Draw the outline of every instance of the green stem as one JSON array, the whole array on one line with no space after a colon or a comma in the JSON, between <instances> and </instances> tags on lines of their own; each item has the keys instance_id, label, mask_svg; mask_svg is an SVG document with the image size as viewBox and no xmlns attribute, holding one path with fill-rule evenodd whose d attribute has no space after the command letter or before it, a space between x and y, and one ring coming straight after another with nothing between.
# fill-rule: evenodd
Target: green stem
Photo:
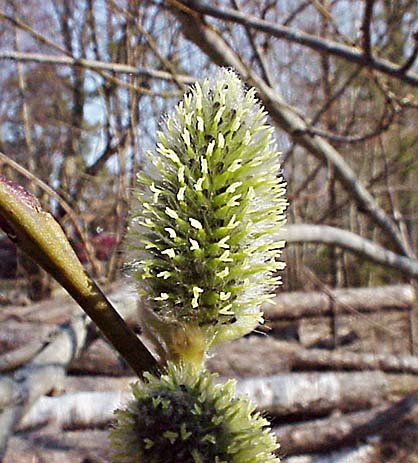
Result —
<instances>
[{"instance_id":1,"label":"green stem","mask_svg":"<svg viewBox=\"0 0 418 463\"><path fill-rule=\"evenodd\" d=\"M21 187L0 175L0 225L13 241L38 264L61 284L95 323L136 374L141 378L145 371L155 372L158 366L157 361L137 336L127 325L97 285L85 270L68 241L61 227L50 214L42 210L40 204L34 196Z\"/></svg>"}]
</instances>

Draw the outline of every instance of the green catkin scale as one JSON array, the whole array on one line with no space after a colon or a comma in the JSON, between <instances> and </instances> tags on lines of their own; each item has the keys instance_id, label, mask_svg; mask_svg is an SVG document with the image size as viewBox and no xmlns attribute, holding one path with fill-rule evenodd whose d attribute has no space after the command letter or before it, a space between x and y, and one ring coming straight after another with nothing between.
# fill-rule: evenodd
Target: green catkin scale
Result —
<instances>
[{"instance_id":1,"label":"green catkin scale","mask_svg":"<svg viewBox=\"0 0 418 463\"><path fill-rule=\"evenodd\" d=\"M130 402L125 410L116 412L117 423L111 433L111 439L114 452L114 461L118 463L278 463L279 459L273 455L278 446L274 435L270 432L269 423L254 410L254 406L247 399L234 397L235 382L231 380L224 384L215 384L216 375L203 370L196 374L191 365L183 365L168 363L166 371L160 378L146 373L144 382L133 386L134 399Z\"/></svg>"},{"instance_id":2,"label":"green catkin scale","mask_svg":"<svg viewBox=\"0 0 418 463\"><path fill-rule=\"evenodd\" d=\"M172 113L163 120L155 153L148 153L149 166L138 178L139 210L132 216L131 239L137 258L132 264L135 276L140 282L140 291L143 301L142 324L163 360L185 361L199 366L209 348L220 341L237 338L253 330L262 320L260 304L269 298L279 278L275 273L284 266L277 259L283 244L274 237L284 222L285 188L279 173L279 155L273 140L273 128L266 125L266 114L257 99L253 89L247 90L233 71L221 69L214 77L195 84Z\"/></svg>"}]
</instances>

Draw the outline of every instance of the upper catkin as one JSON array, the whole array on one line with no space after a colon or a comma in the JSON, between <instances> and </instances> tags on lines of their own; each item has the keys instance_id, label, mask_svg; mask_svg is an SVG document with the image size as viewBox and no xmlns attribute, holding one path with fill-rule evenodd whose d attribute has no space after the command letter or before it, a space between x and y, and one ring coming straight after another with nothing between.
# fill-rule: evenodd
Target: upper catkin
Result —
<instances>
[{"instance_id":1,"label":"upper catkin","mask_svg":"<svg viewBox=\"0 0 418 463\"><path fill-rule=\"evenodd\" d=\"M133 247L137 253L133 263L134 275L140 282L140 290L145 308L143 313L144 323L150 337L163 357L174 360L178 358L198 364L210 346L223 340L237 338L251 331L263 319L259 304L268 299L279 280L276 272L284 266L277 259L284 244L274 237L284 224L285 186L280 175L279 153L273 139L273 128L266 124L266 113L256 98L254 89L247 90L234 72L222 68L215 76L193 86L176 107L162 122L155 153L148 153L149 166L138 178L139 210L134 213L131 232Z\"/></svg>"}]
</instances>

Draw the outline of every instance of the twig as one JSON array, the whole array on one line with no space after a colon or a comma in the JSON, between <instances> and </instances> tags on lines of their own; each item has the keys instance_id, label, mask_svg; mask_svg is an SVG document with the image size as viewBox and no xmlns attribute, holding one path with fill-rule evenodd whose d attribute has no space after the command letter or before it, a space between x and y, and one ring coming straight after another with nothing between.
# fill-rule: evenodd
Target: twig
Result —
<instances>
[{"instance_id":1,"label":"twig","mask_svg":"<svg viewBox=\"0 0 418 463\"><path fill-rule=\"evenodd\" d=\"M418 31L416 31L413 35L414 45L413 49L411 52L410 56L406 59L405 63L401 66L400 71L402 73L406 73L413 65L418 55Z\"/></svg>"},{"instance_id":2,"label":"twig","mask_svg":"<svg viewBox=\"0 0 418 463\"><path fill-rule=\"evenodd\" d=\"M371 24L375 0L365 0L365 7L363 21L361 28L362 34L362 45L365 57L367 61L373 62L372 50L371 43Z\"/></svg>"},{"instance_id":3,"label":"twig","mask_svg":"<svg viewBox=\"0 0 418 463\"><path fill-rule=\"evenodd\" d=\"M295 10L291 12L289 16L287 17L283 23L283 26L289 26L294 19L308 7L312 4L312 0L307 0L299 5Z\"/></svg>"},{"instance_id":4,"label":"twig","mask_svg":"<svg viewBox=\"0 0 418 463\"><path fill-rule=\"evenodd\" d=\"M317 135L323 138L327 139L336 143L347 144L352 144L361 143L374 138L380 135L384 132L389 129L393 121L394 117L393 111L386 120L379 119L379 123L377 127L367 133L359 135L343 135L331 132L330 131L315 127L309 127L303 132L312 135Z\"/></svg>"},{"instance_id":5,"label":"twig","mask_svg":"<svg viewBox=\"0 0 418 463\"><path fill-rule=\"evenodd\" d=\"M179 3L194 11L212 16L226 21L230 21L256 29L282 39L308 47L319 52L324 52L330 55L345 59L351 62L364 65L383 73L389 75L414 86L418 86L418 75L410 72L408 73L403 72L402 67L387 60L375 58L373 59L366 58L363 52L354 47L323 39L301 31L293 30L287 27L269 22L258 18L252 15L239 12L229 8L220 8L202 1L190 0L166 0L173 4Z\"/></svg>"},{"instance_id":6,"label":"twig","mask_svg":"<svg viewBox=\"0 0 418 463\"><path fill-rule=\"evenodd\" d=\"M49 39L18 18L16 17L11 17L1 10L0 11L0 18L10 21L16 27L25 31L38 41L56 50L70 58L80 61L80 59L77 60L72 54L70 50L64 48ZM164 97L168 97L176 95L178 93L166 92L156 92L144 87L140 87L124 81L111 74L107 73L105 69L100 69L96 66L93 70L106 79L120 86L125 87L140 93L153 96L158 95ZM176 75L175 77L175 81L181 81L180 76ZM85 67L89 68L89 66L82 66ZM117 71L112 70L112 73ZM173 80L173 77L168 80ZM79 63L78 66L81 66Z\"/></svg>"},{"instance_id":7,"label":"twig","mask_svg":"<svg viewBox=\"0 0 418 463\"><path fill-rule=\"evenodd\" d=\"M267 64L260 50L255 41L254 36L250 28L246 26L244 26L247 37L250 43L254 53L254 55L261 69L262 77L271 87L274 83L267 66ZM239 0L232 0L234 6L237 11L241 11L240 7Z\"/></svg>"},{"instance_id":8,"label":"twig","mask_svg":"<svg viewBox=\"0 0 418 463\"><path fill-rule=\"evenodd\" d=\"M113 8L117 11L123 14L128 17L134 22L134 26L137 30L139 34L145 38L150 48L161 63L167 70L172 76L173 82L176 84L180 91L184 91L185 87L184 82L181 82L177 77L177 73L175 68L171 62L161 54L159 50L156 42L152 35L146 31L146 30L127 9L119 5L113 0L109 0Z\"/></svg>"}]
</instances>

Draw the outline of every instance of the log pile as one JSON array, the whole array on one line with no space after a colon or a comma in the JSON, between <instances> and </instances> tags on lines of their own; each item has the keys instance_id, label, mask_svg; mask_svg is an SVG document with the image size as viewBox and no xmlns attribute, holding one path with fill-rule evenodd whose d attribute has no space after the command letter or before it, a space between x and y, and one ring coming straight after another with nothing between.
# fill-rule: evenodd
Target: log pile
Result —
<instances>
[{"instance_id":1,"label":"log pile","mask_svg":"<svg viewBox=\"0 0 418 463\"><path fill-rule=\"evenodd\" d=\"M281 445L281 455L285 463L409 463L418 457L418 357L413 354L415 326L414 314L415 295L413 287L405 286L342 290L331 293L296 293L277 296L272 306L266 307L267 327L260 327L259 333L219 347L206 364L222 377L235 377L238 391L251 397L270 418ZM129 383L134 380L129 369L97 334L75 305L63 295L57 299L27 307L5 307L1 313L0 348L0 461L6 462L110 463L110 453L105 430L112 423L113 409L129 398ZM112 292L113 301L125 318L135 326L136 294L130 287L120 286ZM331 341L341 341L337 348L329 349L330 326L329 317L336 317L340 331Z\"/></svg>"}]
</instances>

